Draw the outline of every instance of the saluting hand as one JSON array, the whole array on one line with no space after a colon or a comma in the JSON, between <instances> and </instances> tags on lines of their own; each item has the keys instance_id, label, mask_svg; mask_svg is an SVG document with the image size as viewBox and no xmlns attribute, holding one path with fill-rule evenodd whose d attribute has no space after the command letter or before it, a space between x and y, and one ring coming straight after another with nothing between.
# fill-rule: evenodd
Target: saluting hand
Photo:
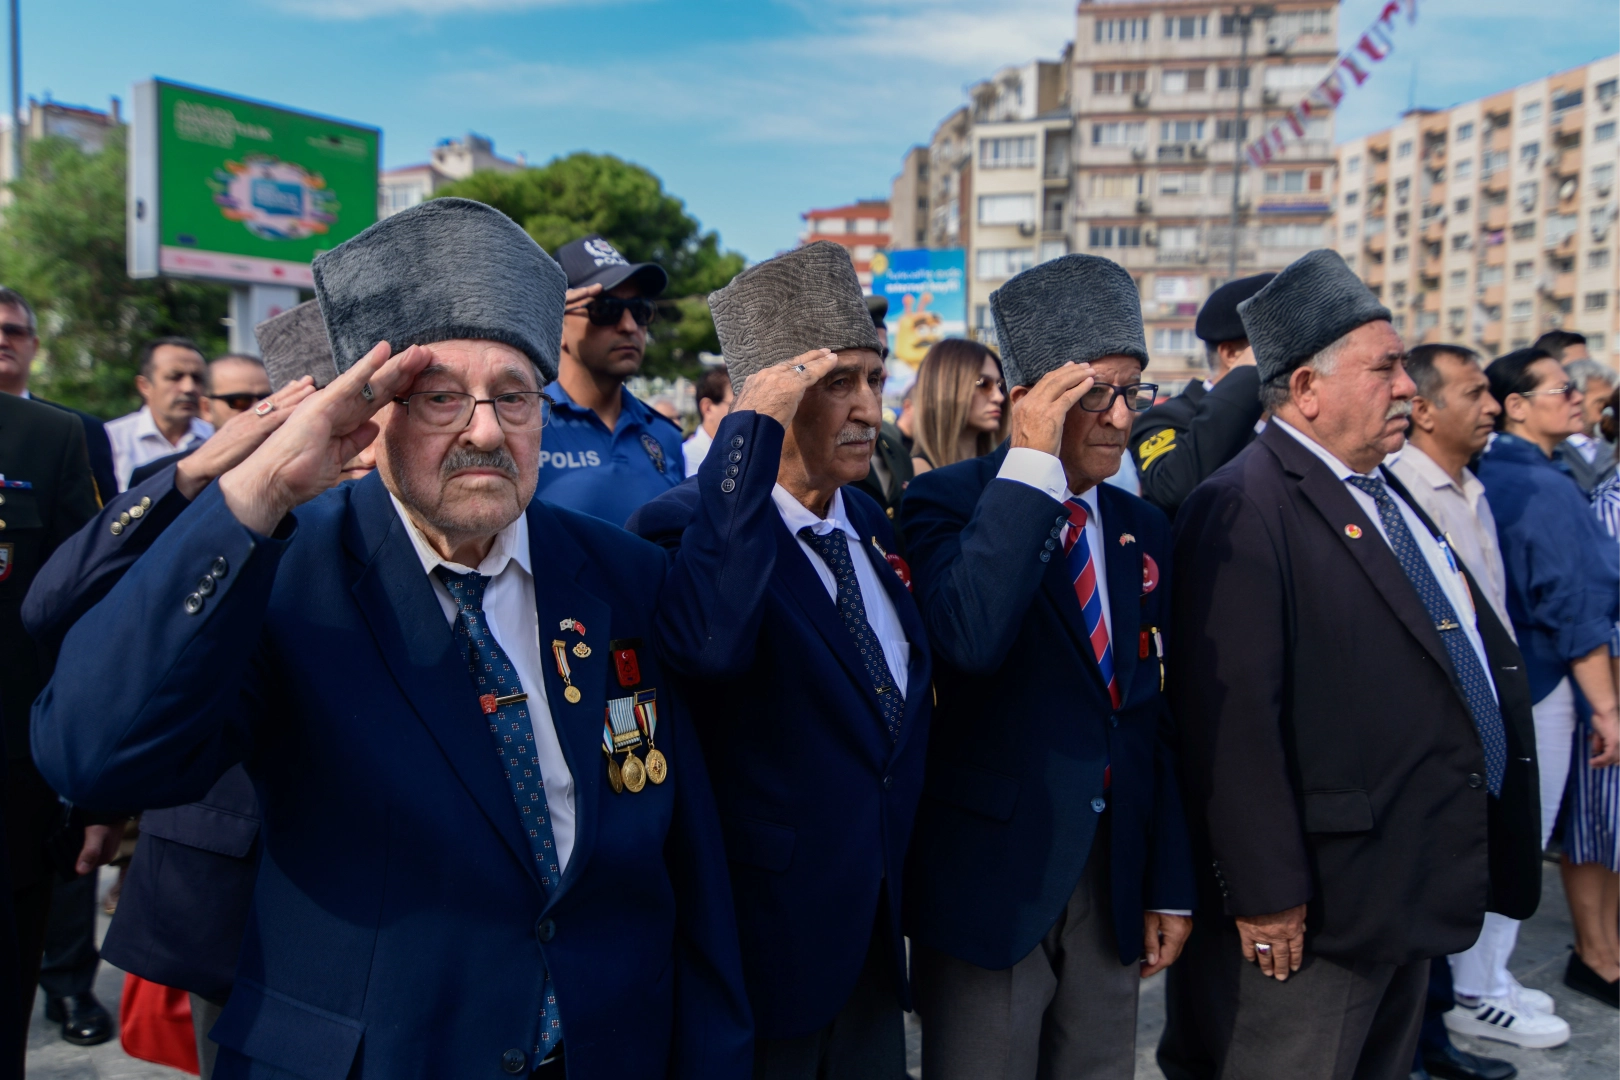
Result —
<instances>
[{"instance_id":1,"label":"saluting hand","mask_svg":"<svg viewBox=\"0 0 1620 1080\"><path fill-rule=\"evenodd\" d=\"M832 371L838 362L837 354L829 349L816 349L748 376L732 408L733 412L750 410L772 417L786 427L790 426L805 392Z\"/></svg>"},{"instance_id":2,"label":"saluting hand","mask_svg":"<svg viewBox=\"0 0 1620 1080\"><path fill-rule=\"evenodd\" d=\"M1070 362L1046 374L1014 402L1011 418L1011 446L1035 449L1054 456L1059 454L1065 422L1069 412L1079 400L1096 382L1091 365Z\"/></svg>"},{"instance_id":3,"label":"saluting hand","mask_svg":"<svg viewBox=\"0 0 1620 1080\"><path fill-rule=\"evenodd\" d=\"M193 499L211 482L242 462L288 419L294 409L315 392L312 376L304 376L271 395L257 406L233 417L222 426L200 447L177 464L175 486L186 499ZM272 406L268 412L261 412L267 402Z\"/></svg>"},{"instance_id":4,"label":"saluting hand","mask_svg":"<svg viewBox=\"0 0 1620 1080\"><path fill-rule=\"evenodd\" d=\"M306 399L258 449L220 479L221 491L234 516L243 525L265 536L272 533L286 513L335 485L341 478L343 465L374 440L379 430L372 416L407 387L434 358L430 347L414 345L394 356L388 343L381 342L327 387Z\"/></svg>"}]
</instances>

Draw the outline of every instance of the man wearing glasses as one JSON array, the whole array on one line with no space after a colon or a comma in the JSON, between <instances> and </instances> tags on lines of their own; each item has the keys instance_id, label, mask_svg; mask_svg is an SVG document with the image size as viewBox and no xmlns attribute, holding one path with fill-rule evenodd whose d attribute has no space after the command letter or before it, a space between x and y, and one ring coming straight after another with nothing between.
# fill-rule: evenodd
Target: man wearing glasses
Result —
<instances>
[{"instance_id":1,"label":"man wearing glasses","mask_svg":"<svg viewBox=\"0 0 1620 1080\"><path fill-rule=\"evenodd\" d=\"M271 394L271 384L264 364L259 358L243 354L226 353L209 362L205 372L206 388L201 399L201 417L217 431L232 419L251 409ZM197 446L190 446L184 449L144 463L131 472L126 488L133 488L194 452Z\"/></svg>"},{"instance_id":2,"label":"man wearing glasses","mask_svg":"<svg viewBox=\"0 0 1620 1080\"><path fill-rule=\"evenodd\" d=\"M1126 270L1103 258L1072 254L1019 274L990 296L1012 408L1010 440L992 454L928 472L912 481L901 511L918 601L937 660L937 706L925 788L909 864L906 913L926 1072L946 1079L1039 1076L1132 1077L1139 981L1174 962L1189 931L1195 888L1171 745L1163 670L1169 612L1170 527L1162 511L1105 481L1120 468L1135 416L1153 405L1157 387L1140 380L1147 358L1137 290Z\"/></svg>"},{"instance_id":3,"label":"man wearing glasses","mask_svg":"<svg viewBox=\"0 0 1620 1080\"><path fill-rule=\"evenodd\" d=\"M201 798L232 765L243 762L263 805L262 856L231 996L212 1032L220 1079L272 1073L345 1077L639 1075L741 1079L748 1074L749 1021L719 826L696 736L651 647L653 609L667 567L663 552L600 520L533 500L546 407L539 386L556 372L566 290L563 272L514 222L482 203L440 198L388 218L315 260L314 281L339 374L240 464L203 490L61 645L60 679L38 700L31 730L42 772L88 806L174 805ZM377 471L340 485L342 466L376 438Z\"/></svg>"},{"instance_id":4,"label":"man wearing glasses","mask_svg":"<svg viewBox=\"0 0 1620 1080\"><path fill-rule=\"evenodd\" d=\"M541 450L538 498L595 516L621 526L636 509L684 480L682 433L677 425L626 390L623 383L641 370L650 325L656 317L655 299L668 285L665 271L654 263L631 264L606 240L594 234L558 248L557 260L566 274L569 288L580 295L568 305L563 321L560 370L546 393L556 404Z\"/></svg>"}]
</instances>

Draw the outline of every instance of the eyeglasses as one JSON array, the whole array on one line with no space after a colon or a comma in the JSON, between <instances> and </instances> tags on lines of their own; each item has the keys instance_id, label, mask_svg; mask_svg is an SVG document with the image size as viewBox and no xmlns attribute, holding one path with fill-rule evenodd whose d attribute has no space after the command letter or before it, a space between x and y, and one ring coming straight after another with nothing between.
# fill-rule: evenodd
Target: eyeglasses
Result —
<instances>
[{"instance_id":1,"label":"eyeglasses","mask_svg":"<svg viewBox=\"0 0 1620 1080\"><path fill-rule=\"evenodd\" d=\"M978 391L989 393L992 388L999 391L1005 396L1006 386L1004 379L994 379L980 375L974 383L974 388Z\"/></svg>"},{"instance_id":2,"label":"eyeglasses","mask_svg":"<svg viewBox=\"0 0 1620 1080\"><path fill-rule=\"evenodd\" d=\"M34 332L27 324L7 323L0 323L0 335L15 338L26 338L34 336Z\"/></svg>"},{"instance_id":3,"label":"eyeglasses","mask_svg":"<svg viewBox=\"0 0 1620 1080\"><path fill-rule=\"evenodd\" d=\"M413 423L428 432L437 433L459 432L469 428L477 405L491 404L501 428L510 433L539 430L548 422L553 402L541 391L507 392L488 399L478 399L470 393L443 391L422 391L403 397L394 397L394 402L403 405Z\"/></svg>"},{"instance_id":4,"label":"eyeglasses","mask_svg":"<svg viewBox=\"0 0 1620 1080\"><path fill-rule=\"evenodd\" d=\"M225 394L210 394L206 396L211 400L222 402L230 409L235 412L243 412L270 395L249 392ZM0 326L0 330L6 329Z\"/></svg>"},{"instance_id":5,"label":"eyeglasses","mask_svg":"<svg viewBox=\"0 0 1620 1080\"><path fill-rule=\"evenodd\" d=\"M584 305L569 309L570 314L585 313L593 325L605 327L615 326L620 322L625 311L629 311L637 326L646 327L656 319L657 307L653 301L644 297L625 298L610 296L597 296Z\"/></svg>"},{"instance_id":6,"label":"eyeglasses","mask_svg":"<svg viewBox=\"0 0 1620 1080\"><path fill-rule=\"evenodd\" d=\"M1123 397L1129 410L1133 412L1145 412L1153 406L1158 390L1157 384L1135 384L1120 386L1098 383L1084 393L1078 403L1082 410L1094 413L1104 413L1109 411L1117 399Z\"/></svg>"},{"instance_id":7,"label":"eyeglasses","mask_svg":"<svg viewBox=\"0 0 1620 1080\"><path fill-rule=\"evenodd\" d=\"M1559 387L1542 389L1519 393L1519 396L1527 398L1544 395L1551 396L1569 396L1578 391L1574 384L1566 384Z\"/></svg>"}]
</instances>

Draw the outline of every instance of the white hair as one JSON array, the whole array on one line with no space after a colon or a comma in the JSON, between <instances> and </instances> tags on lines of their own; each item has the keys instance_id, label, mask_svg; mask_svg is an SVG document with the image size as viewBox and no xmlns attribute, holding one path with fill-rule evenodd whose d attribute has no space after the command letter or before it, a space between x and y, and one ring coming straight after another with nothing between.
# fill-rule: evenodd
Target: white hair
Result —
<instances>
[{"instance_id":1,"label":"white hair","mask_svg":"<svg viewBox=\"0 0 1620 1080\"><path fill-rule=\"evenodd\" d=\"M1274 413L1291 399L1290 381L1294 368L1289 371L1274 377L1260 387L1260 401L1267 411ZM1347 345L1351 334L1347 333L1325 347L1299 366L1309 367L1320 376L1330 376L1334 372L1339 356Z\"/></svg>"}]
</instances>

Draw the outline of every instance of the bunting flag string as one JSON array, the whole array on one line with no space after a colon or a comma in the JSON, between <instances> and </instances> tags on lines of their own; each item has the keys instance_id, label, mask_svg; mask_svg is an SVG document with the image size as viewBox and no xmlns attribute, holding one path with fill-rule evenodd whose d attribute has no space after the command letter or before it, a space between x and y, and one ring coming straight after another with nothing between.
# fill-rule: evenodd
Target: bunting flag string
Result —
<instances>
[{"instance_id":1,"label":"bunting flag string","mask_svg":"<svg viewBox=\"0 0 1620 1080\"><path fill-rule=\"evenodd\" d=\"M1408 25L1416 22L1418 0L1388 0L1379 17L1349 48L1339 55L1322 81L1272 125L1266 132L1247 146L1245 152L1253 166L1264 165L1285 148L1290 133L1294 139L1302 139L1306 133L1305 120L1319 114L1330 112L1337 107L1349 89L1362 86L1370 76L1372 66L1383 62L1395 49L1393 33L1398 15L1404 14Z\"/></svg>"}]
</instances>

